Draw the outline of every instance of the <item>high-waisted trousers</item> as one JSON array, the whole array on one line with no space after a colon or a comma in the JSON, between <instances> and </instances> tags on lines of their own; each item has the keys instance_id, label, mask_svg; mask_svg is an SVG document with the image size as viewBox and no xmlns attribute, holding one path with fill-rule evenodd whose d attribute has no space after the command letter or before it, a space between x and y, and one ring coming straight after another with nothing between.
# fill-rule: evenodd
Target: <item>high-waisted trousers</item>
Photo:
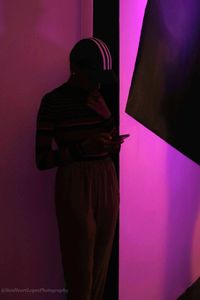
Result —
<instances>
[{"instance_id":1,"label":"high-waisted trousers","mask_svg":"<svg viewBox=\"0 0 200 300\"><path fill-rule=\"evenodd\" d=\"M65 166L59 166L56 173L55 190L55 203L58 225L61 255L65 281L68 292L66 295L67 300L103 300L103 295L113 243L119 210L119 190L118 181L114 164L111 158L109 157L100 160L84 161L77 161Z\"/></svg>"}]
</instances>

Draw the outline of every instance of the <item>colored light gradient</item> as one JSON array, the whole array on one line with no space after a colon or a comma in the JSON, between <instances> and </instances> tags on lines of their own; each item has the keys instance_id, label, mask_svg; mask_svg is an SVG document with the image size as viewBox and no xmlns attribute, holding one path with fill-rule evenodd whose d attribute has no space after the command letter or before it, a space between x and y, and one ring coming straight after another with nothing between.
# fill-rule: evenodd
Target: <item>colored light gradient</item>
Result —
<instances>
[{"instance_id":1,"label":"colored light gradient","mask_svg":"<svg viewBox=\"0 0 200 300\"><path fill-rule=\"evenodd\" d=\"M194 281L200 276L200 258L199 254L200 246L199 234L200 230L200 213L199 209L200 195L200 171L198 165L179 152L125 113L126 104L135 62L146 1L133 0L120 1L120 134L129 133L130 137L123 144L120 157L120 217L119 298L121 300L174 300Z\"/></svg>"},{"instance_id":2,"label":"colored light gradient","mask_svg":"<svg viewBox=\"0 0 200 300\"><path fill-rule=\"evenodd\" d=\"M1 186L0 217L1 221L0 238L0 288L59 289L64 288L64 279L62 268L54 204L54 186L55 170L38 171L35 162L35 141L36 117L42 95L47 92L62 84L69 76L69 66L68 55L73 45L83 36L88 34L91 24L86 25L87 33L81 28L81 0L58 1L50 0L21 0L17 1L7 0L0 0L0 34L1 54L0 58L1 76L0 82L1 104L1 124L0 128L1 136L0 176ZM21 300L26 299L33 300L37 299L60 300L65 299L62 292L14 292L8 293L0 291L0 300L6 299Z\"/></svg>"}]
</instances>

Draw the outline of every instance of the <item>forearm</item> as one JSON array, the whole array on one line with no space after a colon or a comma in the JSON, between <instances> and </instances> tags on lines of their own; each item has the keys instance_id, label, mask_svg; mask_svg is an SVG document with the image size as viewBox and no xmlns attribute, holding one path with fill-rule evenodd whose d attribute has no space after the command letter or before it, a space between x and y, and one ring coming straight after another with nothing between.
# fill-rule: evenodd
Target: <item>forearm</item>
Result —
<instances>
[{"instance_id":1,"label":"forearm","mask_svg":"<svg viewBox=\"0 0 200 300\"><path fill-rule=\"evenodd\" d=\"M51 149L44 151L37 149L36 152L36 165L39 170L45 170L53 168L58 166L59 164L59 150L53 150Z\"/></svg>"},{"instance_id":2,"label":"forearm","mask_svg":"<svg viewBox=\"0 0 200 300\"><path fill-rule=\"evenodd\" d=\"M40 149L36 149L36 164L38 169L41 170L47 170L56 167L66 165L81 158L84 154L83 148L81 146L81 142L79 143L74 143L66 146L60 147L61 148L55 150L51 149L49 149L45 151Z\"/></svg>"}]
</instances>

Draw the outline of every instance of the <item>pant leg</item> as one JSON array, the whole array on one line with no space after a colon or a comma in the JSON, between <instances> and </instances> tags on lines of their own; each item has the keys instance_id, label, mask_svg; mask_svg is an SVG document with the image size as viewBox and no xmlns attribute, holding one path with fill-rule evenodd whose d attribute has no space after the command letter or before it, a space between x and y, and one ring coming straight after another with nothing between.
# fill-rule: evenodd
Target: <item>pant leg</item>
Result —
<instances>
[{"instance_id":1,"label":"pant leg","mask_svg":"<svg viewBox=\"0 0 200 300\"><path fill-rule=\"evenodd\" d=\"M102 161L82 162L77 162L68 167L62 167L58 169L56 176L56 186L55 190L56 210L59 230L61 250L64 274L67 287L69 290L67 300L102 300L113 241L118 212L119 197L117 177L115 171L113 163L110 158Z\"/></svg>"},{"instance_id":2,"label":"pant leg","mask_svg":"<svg viewBox=\"0 0 200 300\"><path fill-rule=\"evenodd\" d=\"M110 260L113 243L117 221L119 209L119 195L118 180L116 174L114 165L111 160L107 161L105 167L100 171L102 171L97 178L95 187L96 191L96 195L95 199L96 205L95 215L96 223L96 235L94 253L93 280L92 285L92 296L91 300L103 300L103 296L108 270L109 262Z\"/></svg>"},{"instance_id":3,"label":"pant leg","mask_svg":"<svg viewBox=\"0 0 200 300\"><path fill-rule=\"evenodd\" d=\"M93 267L94 247L96 231L96 225L91 204L92 198L90 178L91 174L91 166L86 162L78 162L68 167L63 167L58 170L56 176L56 190L55 200L60 240L60 244L62 259L64 275L68 292L67 300L91 300L92 276Z\"/></svg>"}]
</instances>

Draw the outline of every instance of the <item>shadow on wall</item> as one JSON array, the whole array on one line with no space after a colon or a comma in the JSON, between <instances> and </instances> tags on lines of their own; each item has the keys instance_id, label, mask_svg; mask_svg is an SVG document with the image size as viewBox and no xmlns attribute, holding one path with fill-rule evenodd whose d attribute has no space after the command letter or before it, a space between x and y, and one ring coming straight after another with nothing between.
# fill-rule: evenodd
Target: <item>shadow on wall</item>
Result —
<instances>
[{"instance_id":1,"label":"shadow on wall","mask_svg":"<svg viewBox=\"0 0 200 300\"><path fill-rule=\"evenodd\" d=\"M1 197L0 208L1 230L0 234L1 238L0 261L1 266L0 277L0 287L37 288L41 287L56 288L62 285L62 275L53 199L54 187L54 170L47 173L37 171L35 164L35 136L36 116L42 95L51 89L64 82L67 78L67 70L68 54L72 46L80 37L80 30L79 1L59 1L59 5L53 0L46 1L42 0L20 0L16 1L8 0L2 0L0 4L1 14L0 33L1 54L0 59L1 76L0 80L1 108L1 146L0 168L2 172L0 176L1 184ZM44 294L42 299L62 299L62 294L52 295ZM13 300L19 299L19 294L15 293L11 296ZM30 294L29 299L36 299ZM21 294L20 299L27 297Z\"/></svg>"}]
</instances>

